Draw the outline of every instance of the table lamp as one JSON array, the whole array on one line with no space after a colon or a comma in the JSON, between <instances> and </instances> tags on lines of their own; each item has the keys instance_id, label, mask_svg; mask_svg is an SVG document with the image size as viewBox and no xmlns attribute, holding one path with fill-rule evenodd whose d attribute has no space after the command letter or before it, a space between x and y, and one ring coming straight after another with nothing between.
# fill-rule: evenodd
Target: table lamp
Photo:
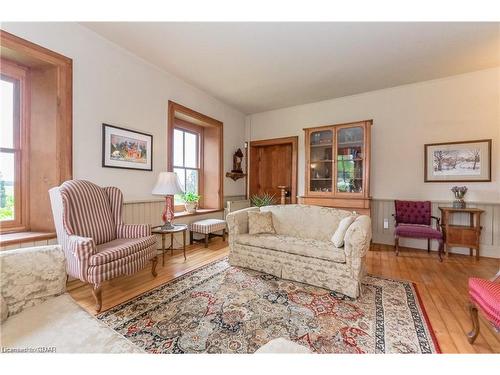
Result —
<instances>
[{"instance_id":1,"label":"table lamp","mask_svg":"<svg viewBox=\"0 0 500 375\"><path fill-rule=\"evenodd\" d=\"M156 184L152 191L152 195L160 195L165 197L165 206L164 210L162 214L162 221L165 223L162 227L163 230L168 230L173 229L174 226L172 224L174 217L174 210L173 199L175 194L183 193L179 180L175 172L161 172L158 177L157 183Z\"/></svg>"}]
</instances>

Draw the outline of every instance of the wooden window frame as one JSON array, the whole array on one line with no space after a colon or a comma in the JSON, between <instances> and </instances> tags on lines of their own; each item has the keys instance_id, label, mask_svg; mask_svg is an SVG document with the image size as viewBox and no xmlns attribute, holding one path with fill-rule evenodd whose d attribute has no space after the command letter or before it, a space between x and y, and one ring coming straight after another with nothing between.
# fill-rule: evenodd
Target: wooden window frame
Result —
<instances>
[{"instance_id":1,"label":"wooden window frame","mask_svg":"<svg viewBox=\"0 0 500 375\"><path fill-rule=\"evenodd\" d=\"M219 210L223 209L223 165L224 161L223 146L223 123L219 121L175 102L169 100L168 105L167 140L167 171L173 171L173 143L174 129L180 125L183 126L198 126L203 129L203 133L200 150L200 165L202 172L200 180L200 188L201 196L199 207L202 209L208 209ZM217 145L215 161L213 161L209 164L204 163L207 153L212 154L215 145ZM193 120L193 123L181 120L176 114L181 114ZM216 180L216 187L213 186Z\"/></svg>"},{"instance_id":2,"label":"wooden window frame","mask_svg":"<svg viewBox=\"0 0 500 375\"><path fill-rule=\"evenodd\" d=\"M174 130L179 130L185 133L193 134L197 136L196 156L197 168L189 167L185 167L185 141L183 138L183 146L184 150L183 157L183 166L173 165L174 169L194 170L198 171L198 195L201 196L199 204L200 207L203 207L203 166L204 168L202 154L203 156L203 127L195 125L185 121L179 119L175 119ZM176 212L184 211L184 205L174 205Z\"/></svg>"},{"instance_id":3,"label":"wooden window frame","mask_svg":"<svg viewBox=\"0 0 500 375\"><path fill-rule=\"evenodd\" d=\"M29 182L29 135L30 97L29 74L29 69L2 58L0 61L0 71L2 79L15 83L14 111L13 148L0 148L1 153L10 153L14 154L14 219L1 221L0 233L26 231L29 227L29 196L28 192Z\"/></svg>"},{"instance_id":4,"label":"wooden window frame","mask_svg":"<svg viewBox=\"0 0 500 375\"><path fill-rule=\"evenodd\" d=\"M52 219L48 190L72 178L72 109L73 105L72 94L72 84L73 78L72 59L0 29L0 51L3 59L7 59L14 66L26 68L30 76L26 88L29 94L26 98L25 107L27 111L24 137L25 147L23 154L23 188L25 197L22 201L23 223L19 226L6 226L3 221L0 227L0 233L18 233L18 237L29 236L31 231L41 235L48 234L53 234L55 228ZM49 69L53 72L52 80L53 86L51 95L53 105L50 109L50 115L54 118L51 129L46 132L55 143L49 159L41 149L39 135L44 134L36 124L43 123L40 118L47 114L43 112L44 106L40 99L41 95L46 95L45 91L41 92L40 73ZM49 176L45 176L47 171L54 172ZM30 139L38 141L30 143Z\"/></svg>"}]
</instances>

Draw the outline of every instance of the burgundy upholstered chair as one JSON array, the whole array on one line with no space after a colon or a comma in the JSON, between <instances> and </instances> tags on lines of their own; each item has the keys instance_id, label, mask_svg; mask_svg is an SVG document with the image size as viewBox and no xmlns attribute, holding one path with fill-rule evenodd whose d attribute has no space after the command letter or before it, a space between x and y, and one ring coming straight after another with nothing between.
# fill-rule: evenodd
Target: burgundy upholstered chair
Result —
<instances>
[{"instance_id":1,"label":"burgundy upholstered chair","mask_svg":"<svg viewBox=\"0 0 500 375\"><path fill-rule=\"evenodd\" d=\"M396 223L395 232L395 243L396 255L399 255L399 237L423 239L427 239L427 248L430 253L430 241L433 239L438 241L439 245L438 252L440 261L442 261L443 241L443 235L441 231L439 218L431 215L431 201L405 201L395 200L395 219ZM436 219L436 228L432 228L431 219Z\"/></svg>"},{"instance_id":2,"label":"burgundy upholstered chair","mask_svg":"<svg viewBox=\"0 0 500 375\"><path fill-rule=\"evenodd\" d=\"M156 276L157 253L156 246L156 237L152 235L150 225L144 225L124 224L122 218L122 207L123 199L122 192L116 187L100 187L88 181L82 180L72 180L64 182L61 186L53 188L49 191L58 241L62 247L66 257L67 274L93 286L92 292L96 302L96 311L100 311L102 306L101 287L103 282L122 275L131 275L148 265L152 263L152 275Z\"/></svg>"},{"instance_id":3,"label":"burgundy upholstered chair","mask_svg":"<svg viewBox=\"0 0 500 375\"><path fill-rule=\"evenodd\" d=\"M479 327L478 309L482 311L483 315L493 326L497 333L500 332L500 270L492 280L488 280L477 278L469 278L469 296L470 300L469 309L473 327L472 331L467 334L469 343L473 344L479 333L480 325Z\"/></svg>"}]
</instances>

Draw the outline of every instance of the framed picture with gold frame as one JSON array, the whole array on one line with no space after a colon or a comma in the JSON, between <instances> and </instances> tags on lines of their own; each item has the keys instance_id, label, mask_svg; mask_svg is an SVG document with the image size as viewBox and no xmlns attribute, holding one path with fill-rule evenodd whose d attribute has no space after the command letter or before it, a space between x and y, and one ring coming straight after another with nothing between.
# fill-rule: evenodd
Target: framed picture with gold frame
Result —
<instances>
[{"instance_id":1,"label":"framed picture with gold frame","mask_svg":"<svg viewBox=\"0 0 500 375\"><path fill-rule=\"evenodd\" d=\"M424 182L487 182L491 181L491 138L484 140L480 140L453 142L426 144L424 146Z\"/></svg>"}]
</instances>

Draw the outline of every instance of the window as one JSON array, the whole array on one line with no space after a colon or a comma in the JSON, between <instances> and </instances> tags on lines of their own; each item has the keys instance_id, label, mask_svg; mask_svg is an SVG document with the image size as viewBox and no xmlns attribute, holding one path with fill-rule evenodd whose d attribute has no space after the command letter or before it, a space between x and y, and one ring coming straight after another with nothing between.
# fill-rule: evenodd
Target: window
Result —
<instances>
[{"instance_id":1,"label":"window","mask_svg":"<svg viewBox=\"0 0 500 375\"><path fill-rule=\"evenodd\" d=\"M201 196L197 207L208 210L221 210L223 206L223 123L219 121L175 102L169 101L168 106L167 145L167 170L176 172L184 191L193 191ZM184 203L179 197L175 197L176 211L184 211Z\"/></svg>"},{"instance_id":2,"label":"window","mask_svg":"<svg viewBox=\"0 0 500 375\"><path fill-rule=\"evenodd\" d=\"M72 60L66 57L4 31L0 29L0 43L2 48L0 61L0 230L2 234L10 233L20 242L33 238L33 231L47 238L51 238L55 236L48 190L72 178ZM0 244L8 242L3 235Z\"/></svg>"},{"instance_id":3,"label":"window","mask_svg":"<svg viewBox=\"0 0 500 375\"><path fill-rule=\"evenodd\" d=\"M23 163L23 152L25 152L25 129L23 125L25 123L23 107L26 100L26 70L2 60L0 83L0 187L0 220L2 231L23 230L27 219L23 205L26 200L24 195L23 176L27 172L26 167Z\"/></svg>"},{"instance_id":4,"label":"window","mask_svg":"<svg viewBox=\"0 0 500 375\"><path fill-rule=\"evenodd\" d=\"M200 188L199 184L200 178L200 140L201 132L196 132L192 130L188 130L183 128L174 128L174 144L173 148L174 154L174 164L173 162L174 171L178 177L183 191L188 192L200 193ZM175 205L182 205L183 203L181 196L175 196Z\"/></svg>"}]
</instances>

